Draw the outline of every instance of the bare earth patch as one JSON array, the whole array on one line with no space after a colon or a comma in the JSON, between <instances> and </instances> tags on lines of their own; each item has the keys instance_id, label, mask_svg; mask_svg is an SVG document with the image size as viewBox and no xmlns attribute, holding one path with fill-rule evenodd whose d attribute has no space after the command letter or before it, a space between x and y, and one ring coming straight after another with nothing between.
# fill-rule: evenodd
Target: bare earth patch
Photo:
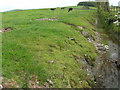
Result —
<instances>
[{"instance_id":1,"label":"bare earth patch","mask_svg":"<svg viewBox=\"0 0 120 90\"><path fill-rule=\"evenodd\" d=\"M33 76L30 77L29 84L29 88L43 88L43 87L39 85L39 80L38 82L37 77L33 75Z\"/></svg>"},{"instance_id":2,"label":"bare earth patch","mask_svg":"<svg viewBox=\"0 0 120 90\"><path fill-rule=\"evenodd\" d=\"M0 32L6 32L12 30L12 28L10 27L5 27L7 28L0 29Z\"/></svg>"},{"instance_id":3,"label":"bare earth patch","mask_svg":"<svg viewBox=\"0 0 120 90\"><path fill-rule=\"evenodd\" d=\"M76 26L80 29L85 29L85 27L80 26Z\"/></svg>"},{"instance_id":4,"label":"bare earth patch","mask_svg":"<svg viewBox=\"0 0 120 90\"><path fill-rule=\"evenodd\" d=\"M37 76L33 75L31 77L30 75L29 86L27 87L32 88L48 88L53 84L51 80L47 80L44 84L45 85L40 85L38 80Z\"/></svg>"},{"instance_id":5,"label":"bare earth patch","mask_svg":"<svg viewBox=\"0 0 120 90\"><path fill-rule=\"evenodd\" d=\"M10 79L8 80L2 84L4 88L12 88L10 87L14 88L12 87L19 88L19 86L15 80L14 79Z\"/></svg>"},{"instance_id":6,"label":"bare earth patch","mask_svg":"<svg viewBox=\"0 0 120 90\"><path fill-rule=\"evenodd\" d=\"M43 21L47 20L52 21L59 20L56 18L44 18L40 19L35 19L38 21Z\"/></svg>"}]
</instances>

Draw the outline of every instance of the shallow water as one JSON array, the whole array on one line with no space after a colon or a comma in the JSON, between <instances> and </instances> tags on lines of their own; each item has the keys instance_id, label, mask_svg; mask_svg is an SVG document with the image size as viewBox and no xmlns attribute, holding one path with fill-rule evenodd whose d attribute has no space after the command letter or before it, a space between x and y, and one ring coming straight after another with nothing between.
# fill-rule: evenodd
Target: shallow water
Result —
<instances>
[{"instance_id":1,"label":"shallow water","mask_svg":"<svg viewBox=\"0 0 120 90\"><path fill-rule=\"evenodd\" d=\"M109 50L105 53L98 56L96 60L96 64L94 68L94 72L97 76L97 81L98 87L101 86L101 87L110 88L118 88L119 86L119 80L118 82L119 76L119 71L117 67L117 64L119 59L118 57L119 55L118 50L119 52L118 48L118 44L116 44L111 41L109 41Z\"/></svg>"}]
</instances>

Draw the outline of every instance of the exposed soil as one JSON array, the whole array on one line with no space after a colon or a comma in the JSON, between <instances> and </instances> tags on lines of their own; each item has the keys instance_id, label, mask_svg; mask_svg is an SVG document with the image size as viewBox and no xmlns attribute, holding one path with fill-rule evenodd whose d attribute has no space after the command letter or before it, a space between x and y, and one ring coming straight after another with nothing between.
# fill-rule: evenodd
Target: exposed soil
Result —
<instances>
[{"instance_id":1,"label":"exposed soil","mask_svg":"<svg viewBox=\"0 0 120 90\"><path fill-rule=\"evenodd\" d=\"M80 26L76 26L80 29L85 29L85 27Z\"/></svg>"},{"instance_id":2,"label":"exposed soil","mask_svg":"<svg viewBox=\"0 0 120 90\"><path fill-rule=\"evenodd\" d=\"M28 87L31 88L46 88L44 86L40 86L39 83L39 81L38 81L36 76L32 75L33 76L30 76L29 84Z\"/></svg>"},{"instance_id":3,"label":"exposed soil","mask_svg":"<svg viewBox=\"0 0 120 90\"><path fill-rule=\"evenodd\" d=\"M19 86L15 80L14 79L10 79L8 80L3 84L2 84L4 88L10 88L11 87L12 88L17 87L15 88L19 88Z\"/></svg>"},{"instance_id":4,"label":"exposed soil","mask_svg":"<svg viewBox=\"0 0 120 90\"><path fill-rule=\"evenodd\" d=\"M44 18L40 19L35 19L38 21L46 21L44 20L52 21L59 20L56 18Z\"/></svg>"},{"instance_id":5,"label":"exposed soil","mask_svg":"<svg viewBox=\"0 0 120 90\"><path fill-rule=\"evenodd\" d=\"M12 28L10 27L6 27L2 29L1 28L0 32L6 32L12 30Z\"/></svg>"},{"instance_id":6,"label":"exposed soil","mask_svg":"<svg viewBox=\"0 0 120 90\"><path fill-rule=\"evenodd\" d=\"M52 85L52 81L50 80L48 80L42 85L39 84L40 82L37 77L38 76L32 75L30 76L30 80L27 81L23 83L26 83L24 84L29 83L27 84L28 88L48 88ZM19 86L17 82L13 79L6 79L5 83L3 80L4 84L3 82L2 85L0 83L0 88L19 88L22 86Z\"/></svg>"}]
</instances>

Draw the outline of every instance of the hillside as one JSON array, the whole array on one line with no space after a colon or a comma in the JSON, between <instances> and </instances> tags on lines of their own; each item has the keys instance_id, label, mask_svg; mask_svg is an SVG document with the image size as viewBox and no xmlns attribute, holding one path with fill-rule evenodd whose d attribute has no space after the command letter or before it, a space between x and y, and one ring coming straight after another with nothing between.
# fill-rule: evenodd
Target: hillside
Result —
<instances>
[{"instance_id":1,"label":"hillside","mask_svg":"<svg viewBox=\"0 0 120 90\"><path fill-rule=\"evenodd\" d=\"M3 49L3 85L5 87L18 87L22 88L29 87L33 88L36 87L50 87L65 88L63 87L70 88L89 88L95 85L96 82L94 81L93 76L89 76L88 72L86 70L86 66L94 66L96 55L96 50L94 44L89 39L96 40L95 31L96 33L97 28L95 27L96 15L96 10L88 10L74 9L73 11L69 12L67 6L63 11L59 8L55 9L57 10L52 11L49 9L24 10L21 11L3 12L3 31L2 35L3 43L2 45Z\"/></svg>"}]
</instances>

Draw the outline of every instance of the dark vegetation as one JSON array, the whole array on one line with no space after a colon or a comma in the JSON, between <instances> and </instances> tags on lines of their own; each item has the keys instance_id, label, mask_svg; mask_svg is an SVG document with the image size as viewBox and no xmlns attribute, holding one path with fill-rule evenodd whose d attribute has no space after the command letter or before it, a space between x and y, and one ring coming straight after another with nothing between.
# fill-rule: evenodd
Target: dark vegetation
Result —
<instances>
[{"instance_id":1,"label":"dark vegetation","mask_svg":"<svg viewBox=\"0 0 120 90\"><path fill-rule=\"evenodd\" d=\"M98 7L98 9L102 8L102 10L106 11L104 12L109 11L109 2L100 2L94 1L96 2L92 1L86 2L88 1L84 2L79 2L77 6L87 6L94 7Z\"/></svg>"},{"instance_id":2,"label":"dark vegetation","mask_svg":"<svg viewBox=\"0 0 120 90\"><path fill-rule=\"evenodd\" d=\"M94 2L79 2L77 6L85 6L96 7L96 3Z\"/></svg>"}]
</instances>

